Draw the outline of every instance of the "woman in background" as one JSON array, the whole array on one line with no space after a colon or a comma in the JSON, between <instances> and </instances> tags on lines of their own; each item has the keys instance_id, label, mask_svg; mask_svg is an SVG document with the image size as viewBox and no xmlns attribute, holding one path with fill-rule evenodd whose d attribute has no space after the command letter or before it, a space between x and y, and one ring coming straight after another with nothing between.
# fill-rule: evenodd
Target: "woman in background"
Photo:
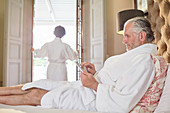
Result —
<instances>
[{"instance_id":1,"label":"woman in background","mask_svg":"<svg viewBox=\"0 0 170 113\"><path fill-rule=\"evenodd\" d=\"M49 64L47 70L47 79L49 79L59 81L66 81L67 79L67 72L66 65L65 61L69 59L72 60L78 59L77 58L77 53L67 44L62 42L61 38L65 35L65 28L61 26L57 26L56 28L55 26L54 34L56 37L53 41L45 43L41 48L42 49L38 49L34 50L32 47L32 51L34 51L34 56L37 57L48 57Z\"/></svg>"}]
</instances>

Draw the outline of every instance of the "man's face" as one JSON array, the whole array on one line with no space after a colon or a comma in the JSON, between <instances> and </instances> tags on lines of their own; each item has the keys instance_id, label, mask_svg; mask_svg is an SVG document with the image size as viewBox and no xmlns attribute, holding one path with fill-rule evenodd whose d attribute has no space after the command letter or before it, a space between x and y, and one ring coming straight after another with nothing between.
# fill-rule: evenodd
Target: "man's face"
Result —
<instances>
[{"instance_id":1,"label":"man's face","mask_svg":"<svg viewBox=\"0 0 170 113\"><path fill-rule=\"evenodd\" d=\"M127 52L128 51L137 47L141 45L142 45L140 39L138 37L137 33L136 33L131 29L133 29L132 26L133 24L132 23L128 23L125 27L124 29L123 44L125 44L126 48Z\"/></svg>"}]
</instances>

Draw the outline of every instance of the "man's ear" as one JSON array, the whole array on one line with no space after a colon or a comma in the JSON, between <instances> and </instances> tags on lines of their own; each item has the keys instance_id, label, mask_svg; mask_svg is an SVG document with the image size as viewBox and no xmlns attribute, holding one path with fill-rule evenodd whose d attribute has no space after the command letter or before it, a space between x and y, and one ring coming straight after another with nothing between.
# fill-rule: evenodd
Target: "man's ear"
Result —
<instances>
[{"instance_id":1,"label":"man's ear","mask_svg":"<svg viewBox=\"0 0 170 113\"><path fill-rule=\"evenodd\" d=\"M142 42L145 42L146 38L146 33L143 31L141 31L139 36L139 40Z\"/></svg>"}]
</instances>

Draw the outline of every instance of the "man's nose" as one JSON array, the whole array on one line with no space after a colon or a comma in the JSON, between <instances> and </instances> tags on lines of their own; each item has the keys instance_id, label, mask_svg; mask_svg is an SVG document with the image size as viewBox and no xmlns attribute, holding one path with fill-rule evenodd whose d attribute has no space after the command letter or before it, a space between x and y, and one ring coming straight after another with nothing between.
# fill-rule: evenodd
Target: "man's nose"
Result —
<instances>
[{"instance_id":1,"label":"man's nose","mask_svg":"<svg viewBox=\"0 0 170 113\"><path fill-rule=\"evenodd\" d=\"M127 43L127 38L125 37L123 37L123 39L122 43L125 44Z\"/></svg>"}]
</instances>

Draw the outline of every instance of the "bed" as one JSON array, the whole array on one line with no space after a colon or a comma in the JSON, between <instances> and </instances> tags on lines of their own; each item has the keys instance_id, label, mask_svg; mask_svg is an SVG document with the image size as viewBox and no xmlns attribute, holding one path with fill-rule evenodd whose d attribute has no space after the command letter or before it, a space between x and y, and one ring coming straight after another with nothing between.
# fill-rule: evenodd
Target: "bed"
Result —
<instances>
[{"instance_id":1,"label":"bed","mask_svg":"<svg viewBox=\"0 0 170 113\"><path fill-rule=\"evenodd\" d=\"M12 106L8 105L0 104L0 113L100 113L98 112L94 112L79 110L68 110L52 109L44 108L40 107L30 106ZM162 95L158 105L154 113L170 113L170 104L169 106L170 100L170 89L169 91L170 87L170 64L167 72L167 75L165 83L165 87L164 87Z\"/></svg>"}]
</instances>

